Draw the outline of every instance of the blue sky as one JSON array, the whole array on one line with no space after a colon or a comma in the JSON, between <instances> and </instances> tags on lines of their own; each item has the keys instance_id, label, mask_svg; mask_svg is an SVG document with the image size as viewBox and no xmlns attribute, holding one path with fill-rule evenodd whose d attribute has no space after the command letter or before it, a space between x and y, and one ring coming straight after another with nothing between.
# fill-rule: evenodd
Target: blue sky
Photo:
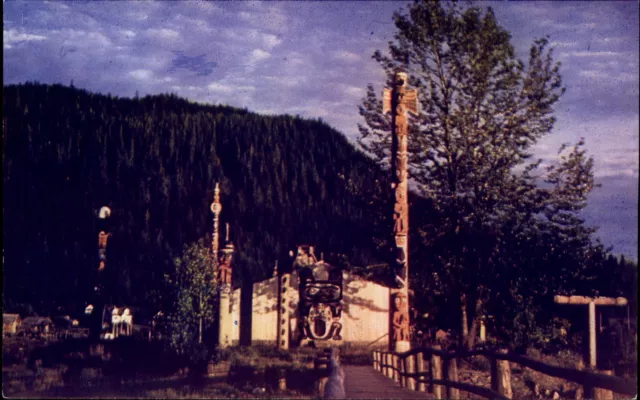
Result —
<instances>
[{"instance_id":1,"label":"blue sky","mask_svg":"<svg viewBox=\"0 0 640 400\"><path fill-rule=\"evenodd\" d=\"M370 57L375 49L385 50L394 33L391 14L408 2L326 2L74 1L5 1L3 21L4 84L32 81L73 85L92 91L124 97L171 92L198 102L227 104L266 114L298 114L304 117L321 118L353 140L357 134L357 123L362 122L356 110L369 82L382 91L383 72ZM552 162L561 143L586 139L588 151L595 157L597 181L603 186L593 192L584 216L589 223L600 227L598 234L605 245L615 246L613 251L637 259L639 132L639 45L638 2L482 2L478 5L493 7L500 23L512 33L512 41L520 58L526 61L527 51L534 39L549 34L568 91L556 107L557 123L553 132L536 146L535 155Z\"/></svg>"}]
</instances>

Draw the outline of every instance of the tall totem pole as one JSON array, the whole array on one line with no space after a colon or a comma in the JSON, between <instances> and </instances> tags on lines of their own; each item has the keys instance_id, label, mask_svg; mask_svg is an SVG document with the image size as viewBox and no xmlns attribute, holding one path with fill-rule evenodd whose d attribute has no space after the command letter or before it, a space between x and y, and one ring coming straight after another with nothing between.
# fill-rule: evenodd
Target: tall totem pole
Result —
<instances>
[{"instance_id":1,"label":"tall totem pole","mask_svg":"<svg viewBox=\"0 0 640 400\"><path fill-rule=\"evenodd\" d=\"M407 151L408 119L407 112L418 114L417 90L407 89L407 74L403 72L396 72L393 88L384 88L383 99L383 113L391 111L392 121L392 142L391 155L392 185L394 200L393 217L394 225L393 230L395 245L392 251L392 287L390 291L390 300L393 310L390 314L390 336L389 347L391 351L402 352L410 350L408 299L408 197L407 181L408 177L408 156Z\"/></svg>"},{"instance_id":2,"label":"tall totem pole","mask_svg":"<svg viewBox=\"0 0 640 400\"><path fill-rule=\"evenodd\" d=\"M99 210L98 219L98 266L95 281L93 297L93 309L91 317L91 327L90 331L92 339L98 338L102 330L103 314L106 299L105 286L106 280L107 246L108 240L111 235L108 225L108 220L112 212L109 207L104 206Z\"/></svg>"},{"instance_id":3,"label":"tall totem pole","mask_svg":"<svg viewBox=\"0 0 640 400\"><path fill-rule=\"evenodd\" d=\"M214 192L214 200L210 207L214 215L213 226L212 253L214 278L218 284L219 295L218 300L218 346L222 348L229 346L230 342L232 326L233 322L229 310L230 297L232 286L232 274L231 263L234 250L234 246L229 239L229 224L226 225L226 231L225 246L222 251L222 255L218 255L219 225L219 215L222 209L219 193L219 184L216 184Z\"/></svg>"}]
</instances>

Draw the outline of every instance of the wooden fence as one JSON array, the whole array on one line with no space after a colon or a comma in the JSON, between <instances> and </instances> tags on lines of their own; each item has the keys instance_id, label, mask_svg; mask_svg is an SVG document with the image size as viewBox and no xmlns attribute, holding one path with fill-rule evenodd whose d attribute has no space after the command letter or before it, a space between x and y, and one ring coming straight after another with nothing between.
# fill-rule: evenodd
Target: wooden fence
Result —
<instances>
[{"instance_id":1,"label":"wooden fence","mask_svg":"<svg viewBox=\"0 0 640 400\"><path fill-rule=\"evenodd\" d=\"M549 365L527 357L510 353L505 350L489 350L485 349L453 352L443 350L438 346L413 349L404 353L373 351L373 365L376 370L411 390L426 391L426 384L432 385L432 391L436 398L460 398L460 390L491 399L513 399L510 363L514 363L553 377L559 378L582 385L584 396L596 399L613 399L613 392L631 396L637 395L637 382L599 373ZM457 359L470 357L473 356L484 356L491 361L491 388L483 387L459 382L458 377ZM425 367L427 361L430 362L430 369Z\"/></svg>"}]
</instances>

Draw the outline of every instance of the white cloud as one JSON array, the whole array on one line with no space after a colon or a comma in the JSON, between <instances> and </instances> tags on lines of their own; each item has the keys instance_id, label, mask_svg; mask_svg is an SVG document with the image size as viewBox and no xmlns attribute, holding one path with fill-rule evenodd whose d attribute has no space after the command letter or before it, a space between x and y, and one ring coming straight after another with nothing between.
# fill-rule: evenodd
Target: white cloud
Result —
<instances>
[{"instance_id":1,"label":"white cloud","mask_svg":"<svg viewBox=\"0 0 640 400\"><path fill-rule=\"evenodd\" d=\"M228 84L217 82L213 82L206 87L213 92L225 94L232 94L242 92L252 92L256 90L255 86L239 86Z\"/></svg>"},{"instance_id":2,"label":"white cloud","mask_svg":"<svg viewBox=\"0 0 640 400\"><path fill-rule=\"evenodd\" d=\"M247 28L243 29L237 28L222 29L222 34L230 41L235 42L239 42L246 46L250 45L255 47L256 46L270 50L282 43L282 39L276 35L263 32L257 29Z\"/></svg>"},{"instance_id":3,"label":"white cloud","mask_svg":"<svg viewBox=\"0 0 640 400\"><path fill-rule=\"evenodd\" d=\"M362 98L365 94L365 89L362 87L353 86L353 85L342 84L338 86L343 93L343 94L350 97L359 98L357 99Z\"/></svg>"},{"instance_id":4,"label":"white cloud","mask_svg":"<svg viewBox=\"0 0 640 400\"><path fill-rule=\"evenodd\" d=\"M260 1L253 3L249 1L246 1L241 4L246 7L246 11L240 11L237 15L240 19L254 26L259 26L263 29L281 33L287 30L294 22L293 20L295 16L285 14L277 3L265 2Z\"/></svg>"},{"instance_id":5,"label":"white cloud","mask_svg":"<svg viewBox=\"0 0 640 400\"><path fill-rule=\"evenodd\" d=\"M251 52L250 57L250 61L258 62L266 59L272 56L269 52L259 49L255 49Z\"/></svg>"},{"instance_id":6,"label":"white cloud","mask_svg":"<svg viewBox=\"0 0 640 400\"><path fill-rule=\"evenodd\" d=\"M596 39L595 42L599 44L611 45L612 44L618 44L622 43L626 40L625 39L621 37L603 37L605 38Z\"/></svg>"},{"instance_id":7,"label":"white cloud","mask_svg":"<svg viewBox=\"0 0 640 400\"><path fill-rule=\"evenodd\" d=\"M606 57L623 56L626 54L621 52L607 51L573 51L575 52L571 52L567 53L567 55L577 57Z\"/></svg>"},{"instance_id":8,"label":"white cloud","mask_svg":"<svg viewBox=\"0 0 640 400\"><path fill-rule=\"evenodd\" d=\"M307 82L307 78L303 76L297 75L290 75L286 76L266 76L262 78L266 81L270 82L280 87L285 87L289 88L298 87L302 85Z\"/></svg>"},{"instance_id":9,"label":"white cloud","mask_svg":"<svg viewBox=\"0 0 640 400\"><path fill-rule=\"evenodd\" d=\"M362 58L357 54L348 51L342 50L339 51L336 51L332 52L332 57L337 60L340 60L352 63L359 62Z\"/></svg>"},{"instance_id":10,"label":"white cloud","mask_svg":"<svg viewBox=\"0 0 640 400\"><path fill-rule=\"evenodd\" d=\"M251 72L262 62L266 60L271 57L270 53L260 49L254 49L246 58L246 71Z\"/></svg>"},{"instance_id":11,"label":"white cloud","mask_svg":"<svg viewBox=\"0 0 640 400\"><path fill-rule=\"evenodd\" d=\"M150 80L154 73L150 70L144 69L138 69L133 71L129 72L129 76L130 76L136 79L146 81Z\"/></svg>"},{"instance_id":12,"label":"white cloud","mask_svg":"<svg viewBox=\"0 0 640 400\"><path fill-rule=\"evenodd\" d=\"M134 31L128 30L121 30L120 33L124 36L128 38L132 38L136 36L136 33Z\"/></svg>"},{"instance_id":13,"label":"white cloud","mask_svg":"<svg viewBox=\"0 0 640 400\"><path fill-rule=\"evenodd\" d=\"M551 47L558 48L558 49L576 47L579 43L575 41L553 41L549 43L550 48Z\"/></svg>"},{"instance_id":14,"label":"white cloud","mask_svg":"<svg viewBox=\"0 0 640 400\"><path fill-rule=\"evenodd\" d=\"M195 3L197 6L199 11L207 13L219 13L223 10L217 5L211 1L205 1L199 0L201 1L189 2L186 3L192 4Z\"/></svg>"},{"instance_id":15,"label":"white cloud","mask_svg":"<svg viewBox=\"0 0 640 400\"><path fill-rule=\"evenodd\" d=\"M605 80L611 82L625 83L638 82L638 75L630 73L622 72L618 72L614 70L580 70L578 76L590 79Z\"/></svg>"},{"instance_id":16,"label":"white cloud","mask_svg":"<svg viewBox=\"0 0 640 400\"><path fill-rule=\"evenodd\" d=\"M180 34L176 31L171 29L162 28L158 29L153 28L147 30L147 35L157 37L166 40L176 40L180 38Z\"/></svg>"},{"instance_id":17,"label":"white cloud","mask_svg":"<svg viewBox=\"0 0 640 400\"><path fill-rule=\"evenodd\" d=\"M12 28L13 29L3 30L3 47L6 49L12 48L14 44L18 44L22 42L33 41L43 41L49 38L46 36L39 35L22 32Z\"/></svg>"}]
</instances>

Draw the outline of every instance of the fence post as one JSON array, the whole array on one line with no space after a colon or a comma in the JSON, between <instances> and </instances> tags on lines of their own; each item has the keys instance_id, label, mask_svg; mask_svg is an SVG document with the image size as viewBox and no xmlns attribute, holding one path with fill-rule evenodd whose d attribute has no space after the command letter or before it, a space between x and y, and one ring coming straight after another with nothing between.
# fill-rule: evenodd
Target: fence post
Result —
<instances>
[{"instance_id":1,"label":"fence post","mask_svg":"<svg viewBox=\"0 0 640 400\"><path fill-rule=\"evenodd\" d=\"M416 371L416 355L414 354L406 358L406 366L405 371L408 373L415 373ZM416 378L412 377L408 377L407 380L407 384L409 389L413 391L417 391L417 383Z\"/></svg>"},{"instance_id":2,"label":"fence post","mask_svg":"<svg viewBox=\"0 0 640 400\"><path fill-rule=\"evenodd\" d=\"M502 360L492 356L492 366L491 383L492 389L508 398L512 398L513 394L511 386L511 372L509 362L508 360ZM507 354L507 349L500 349L496 351L499 354Z\"/></svg>"},{"instance_id":3,"label":"fence post","mask_svg":"<svg viewBox=\"0 0 640 400\"><path fill-rule=\"evenodd\" d=\"M387 378L393 379L394 375L393 374L392 365L393 359L392 361L392 356L390 353L386 353L385 356L386 372L385 374Z\"/></svg>"},{"instance_id":4,"label":"fence post","mask_svg":"<svg viewBox=\"0 0 640 400\"><path fill-rule=\"evenodd\" d=\"M379 366L377 362L377 356L378 354L376 350L374 350L373 353L373 366L376 371L379 371Z\"/></svg>"},{"instance_id":5,"label":"fence post","mask_svg":"<svg viewBox=\"0 0 640 400\"><path fill-rule=\"evenodd\" d=\"M381 353L381 364L382 372L385 377L388 377L387 357L386 353L382 352Z\"/></svg>"},{"instance_id":6,"label":"fence post","mask_svg":"<svg viewBox=\"0 0 640 400\"><path fill-rule=\"evenodd\" d=\"M588 388L586 384L582 385L578 385L575 395L575 400L583 400L585 396L585 390L589 391L588 390ZM584 370L584 362L585 361L581 360L576 364L576 369L581 371Z\"/></svg>"},{"instance_id":7,"label":"fence post","mask_svg":"<svg viewBox=\"0 0 640 400\"><path fill-rule=\"evenodd\" d=\"M457 360L454 358L447 358L445 361L446 376L446 380L450 382L458 382L458 377ZM460 399L460 394L459 389L451 387L452 386L447 386L447 398L452 399Z\"/></svg>"},{"instance_id":8,"label":"fence post","mask_svg":"<svg viewBox=\"0 0 640 400\"><path fill-rule=\"evenodd\" d=\"M442 365L442 360L439 354L433 353L431 356L431 362L432 378L435 380L442 380L443 376ZM433 384L433 394L436 399L443 399L443 387L438 384ZM441 347L438 345L434 345L433 349L437 351L441 351Z\"/></svg>"},{"instance_id":9,"label":"fence post","mask_svg":"<svg viewBox=\"0 0 640 400\"><path fill-rule=\"evenodd\" d=\"M593 388L593 396L594 400L612 400L614 399L613 392L610 390L599 388ZM602 370L604 371L599 371L599 373L612 376L613 374L613 370Z\"/></svg>"},{"instance_id":10,"label":"fence post","mask_svg":"<svg viewBox=\"0 0 640 400\"><path fill-rule=\"evenodd\" d=\"M421 352L416 355L416 372L419 374L424 372L425 371L424 364L424 354ZM426 390L425 384L424 381L425 377L421 376L417 378L417 390L420 392L425 392Z\"/></svg>"},{"instance_id":11,"label":"fence post","mask_svg":"<svg viewBox=\"0 0 640 400\"><path fill-rule=\"evenodd\" d=\"M399 366L399 360L397 355L396 354L392 354L392 365L394 369L392 370L393 372L393 378L396 383L400 383Z\"/></svg>"},{"instance_id":12,"label":"fence post","mask_svg":"<svg viewBox=\"0 0 640 400\"><path fill-rule=\"evenodd\" d=\"M403 357L405 358L399 358L400 379L400 383L402 387L407 387L407 378L405 375L407 371L407 357Z\"/></svg>"}]
</instances>

